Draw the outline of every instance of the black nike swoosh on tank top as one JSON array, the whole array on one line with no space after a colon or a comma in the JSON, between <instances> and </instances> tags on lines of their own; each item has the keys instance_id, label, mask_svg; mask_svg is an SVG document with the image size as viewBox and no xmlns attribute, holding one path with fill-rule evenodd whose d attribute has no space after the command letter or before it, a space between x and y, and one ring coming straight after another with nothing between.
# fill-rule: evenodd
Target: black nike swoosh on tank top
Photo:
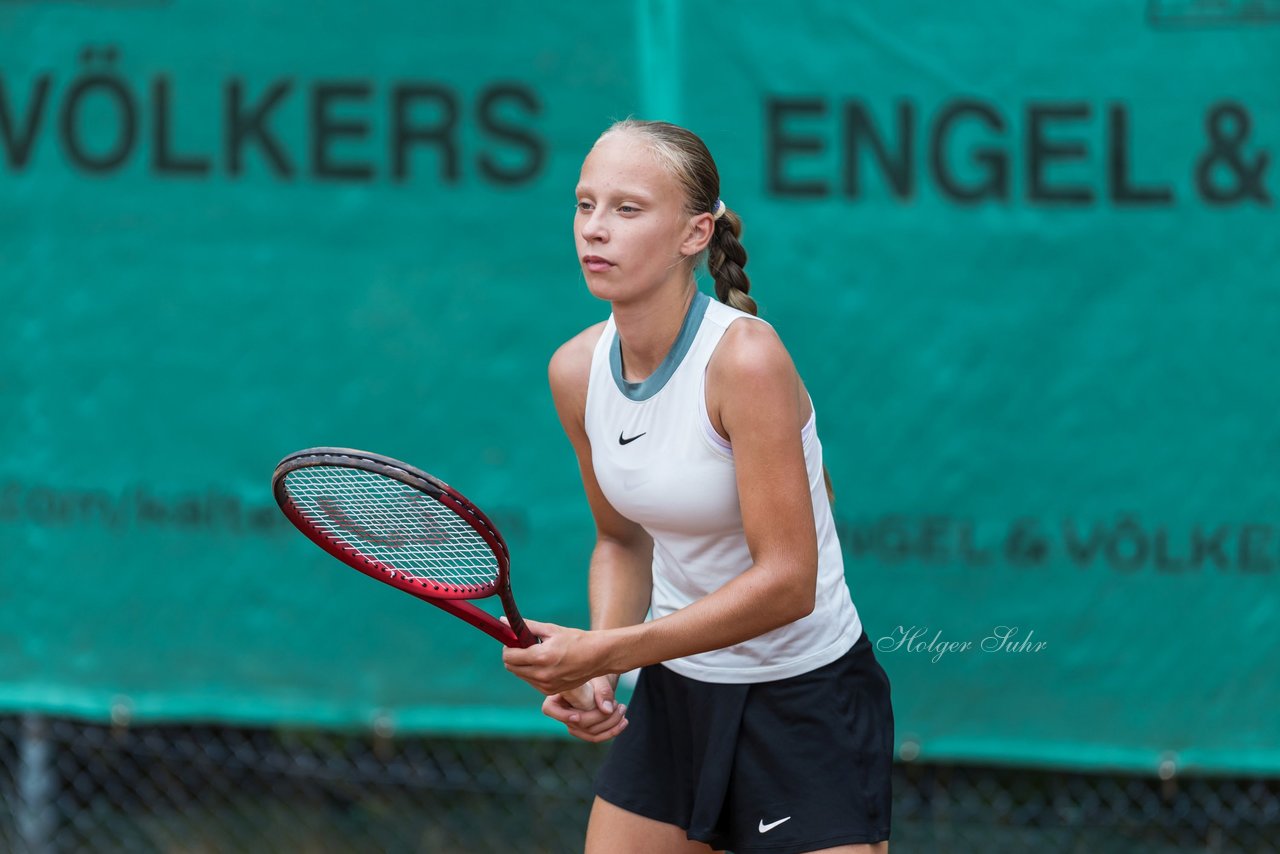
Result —
<instances>
[{"instance_id":1,"label":"black nike swoosh on tank top","mask_svg":"<svg viewBox=\"0 0 1280 854\"><path fill-rule=\"evenodd\" d=\"M646 431L629 438L624 438L623 433L620 432L618 441L620 445L626 445L647 434Z\"/></svg>"}]
</instances>

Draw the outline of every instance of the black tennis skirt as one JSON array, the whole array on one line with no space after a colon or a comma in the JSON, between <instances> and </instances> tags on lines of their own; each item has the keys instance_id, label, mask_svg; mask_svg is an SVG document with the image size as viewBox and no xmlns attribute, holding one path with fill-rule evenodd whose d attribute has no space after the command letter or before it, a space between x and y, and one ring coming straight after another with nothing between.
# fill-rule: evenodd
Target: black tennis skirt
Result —
<instances>
[{"instance_id":1,"label":"black tennis skirt","mask_svg":"<svg viewBox=\"0 0 1280 854\"><path fill-rule=\"evenodd\" d=\"M843 657L811 672L781 680L749 684L718 684L689 679L657 664L642 669L628 709L629 727L614 740L596 781L596 795L622 809L685 829L688 838L740 853L753 851L788 854L847 844L880 842L890 837L891 771L894 737L889 682L865 633Z\"/></svg>"}]
</instances>

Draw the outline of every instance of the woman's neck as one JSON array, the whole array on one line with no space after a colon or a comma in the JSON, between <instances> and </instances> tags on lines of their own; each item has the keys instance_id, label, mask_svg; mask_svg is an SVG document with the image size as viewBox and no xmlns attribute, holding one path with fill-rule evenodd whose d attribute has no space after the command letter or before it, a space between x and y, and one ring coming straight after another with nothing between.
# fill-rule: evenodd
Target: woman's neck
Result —
<instances>
[{"instance_id":1,"label":"woman's neck","mask_svg":"<svg viewBox=\"0 0 1280 854\"><path fill-rule=\"evenodd\" d=\"M639 302L615 303L611 306L620 341L624 376L630 382L640 382L655 372L668 354L675 341L696 292L696 286L691 280L682 288L664 288L657 291L649 298Z\"/></svg>"}]
</instances>

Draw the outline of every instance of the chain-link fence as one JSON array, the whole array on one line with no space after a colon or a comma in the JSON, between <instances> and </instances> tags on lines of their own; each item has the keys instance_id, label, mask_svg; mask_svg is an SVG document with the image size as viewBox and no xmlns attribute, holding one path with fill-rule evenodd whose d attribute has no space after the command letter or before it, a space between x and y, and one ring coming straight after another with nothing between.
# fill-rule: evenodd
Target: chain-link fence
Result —
<instances>
[{"instance_id":1,"label":"chain-link fence","mask_svg":"<svg viewBox=\"0 0 1280 854\"><path fill-rule=\"evenodd\" d=\"M571 741L480 738L380 738L364 734L203 726L110 727L55 717L0 717L0 849L17 854L63 854L67 852L162 852L166 854L212 854L216 852L570 852L580 849L591 792L591 777L604 749ZM1139 852L1280 850L1280 780L1136 777L904 763L895 770L894 852Z\"/></svg>"}]
</instances>

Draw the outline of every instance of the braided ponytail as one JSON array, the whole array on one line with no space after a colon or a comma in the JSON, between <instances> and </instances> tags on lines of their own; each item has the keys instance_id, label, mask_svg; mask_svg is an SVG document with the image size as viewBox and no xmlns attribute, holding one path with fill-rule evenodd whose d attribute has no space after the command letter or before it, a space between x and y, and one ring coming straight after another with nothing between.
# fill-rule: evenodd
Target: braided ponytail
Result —
<instances>
[{"instance_id":1,"label":"braided ponytail","mask_svg":"<svg viewBox=\"0 0 1280 854\"><path fill-rule=\"evenodd\" d=\"M715 283L716 296L722 303L755 316L758 312L755 300L749 296L750 282L744 270L747 260L747 254L740 241L742 229L741 219L727 208L715 222L715 228L707 252L708 270Z\"/></svg>"}]
</instances>

